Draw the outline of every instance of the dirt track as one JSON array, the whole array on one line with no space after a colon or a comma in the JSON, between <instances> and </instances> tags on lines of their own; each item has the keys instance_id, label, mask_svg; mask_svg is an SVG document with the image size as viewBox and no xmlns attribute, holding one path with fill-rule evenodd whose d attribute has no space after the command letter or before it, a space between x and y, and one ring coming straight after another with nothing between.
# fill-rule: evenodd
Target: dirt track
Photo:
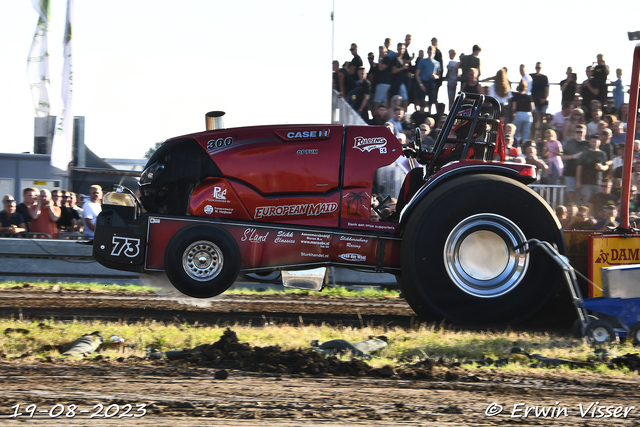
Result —
<instances>
[{"instance_id":1,"label":"dirt track","mask_svg":"<svg viewBox=\"0 0 640 427\"><path fill-rule=\"evenodd\" d=\"M128 359L123 361L107 360L30 362L0 359L0 425L18 421L42 425L143 425L202 426L208 425L245 426L369 425L374 426L407 425L545 425L594 426L603 424L598 410L599 406L613 406L608 422L617 425L640 425L640 391L638 381L609 379L599 376L568 376L549 370L532 371L524 376L501 371L483 371L469 372L448 363L433 363L396 370L370 370L360 363L344 364L320 362L305 354L261 354L241 342L203 349L205 355L176 361ZM20 306L23 313L31 308L66 310L69 314L106 305L134 304L126 294L116 299L101 298L100 305L92 298L67 299L48 293L38 296L17 290L0 298L0 308L4 313ZM175 310L178 303L159 299L152 303L138 300L140 317L148 317L149 303L159 312ZM526 407L551 408L546 415L536 415L534 409L524 418ZM184 313L220 308L183 308ZM104 415L106 409L112 418L90 418L92 414ZM29 404L36 411L32 420L26 411ZM503 408L499 415L488 416L487 411L495 410ZM146 414L138 412L137 404L145 404ZM594 412L586 409L594 402L600 402ZM409 318L411 313L398 311L396 316ZM243 310L241 302L236 302L233 310ZM225 372L229 375L227 379L214 379ZM402 311L402 302L395 301L396 309ZM127 404L132 405L131 411L120 419L127 409ZM78 405L69 418L70 405ZM23 415L10 418L17 411Z\"/></svg>"}]
</instances>

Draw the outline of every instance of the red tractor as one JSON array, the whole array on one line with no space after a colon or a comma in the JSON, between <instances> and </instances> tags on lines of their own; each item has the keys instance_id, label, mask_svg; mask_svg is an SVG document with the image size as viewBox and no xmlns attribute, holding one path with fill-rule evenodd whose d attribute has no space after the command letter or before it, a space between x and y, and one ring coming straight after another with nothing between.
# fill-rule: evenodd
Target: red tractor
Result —
<instances>
[{"instance_id":1,"label":"red tractor","mask_svg":"<svg viewBox=\"0 0 640 427\"><path fill-rule=\"evenodd\" d=\"M283 271L284 286L321 290L325 267L334 265L372 272L394 273L408 303L420 317L461 323L492 324L525 320L539 310L554 293L561 271L545 253L526 250L526 241L533 238L552 243L562 253L566 252L562 228L548 204L526 185L537 179L534 166L495 160L501 141L500 105L494 98L473 94L459 94L432 150L422 149L419 130L415 139L403 147L387 127L338 125L278 125L210 130L167 140L151 157L140 178L140 202L122 191L106 194L93 245L95 258L106 267L137 272L165 272L175 288L196 299L216 296L230 287L240 273ZM403 155L422 164L406 176L395 212L374 201L374 175L379 168L390 165Z\"/></svg>"}]
</instances>

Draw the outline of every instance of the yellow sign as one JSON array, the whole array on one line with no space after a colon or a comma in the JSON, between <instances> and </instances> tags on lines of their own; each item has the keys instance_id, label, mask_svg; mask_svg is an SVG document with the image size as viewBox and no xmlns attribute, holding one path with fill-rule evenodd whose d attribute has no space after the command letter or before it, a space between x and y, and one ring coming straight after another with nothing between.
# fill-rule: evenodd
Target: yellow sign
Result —
<instances>
[{"instance_id":1,"label":"yellow sign","mask_svg":"<svg viewBox=\"0 0 640 427\"><path fill-rule=\"evenodd\" d=\"M33 185L36 186L40 186L47 185L47 181L33 181Z\"/></svg>"},{"instance_id":2,"label":"yellow sign","mask_svg":"<svg viewBox=\"0 0 640 427\"><path fill-rule=\"evenodd\" d=\"M589 278L600 288L602 288L602 283L601 268L605 267L621 265L636 264L640 264L640 235L625 236L619 235L596 235L589 237ZM602 290L590 284L589 289L589 297L598 297L602 296Z\"/></svg>"}]
</instances>

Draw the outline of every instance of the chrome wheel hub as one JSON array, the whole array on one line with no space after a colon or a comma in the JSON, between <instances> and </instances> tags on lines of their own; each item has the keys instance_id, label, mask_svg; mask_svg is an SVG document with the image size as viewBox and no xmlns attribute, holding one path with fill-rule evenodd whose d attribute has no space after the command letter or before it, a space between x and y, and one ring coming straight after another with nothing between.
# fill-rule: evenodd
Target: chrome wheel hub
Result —
<instances>
[{"instance_id":1,"label":"chrome wheel hub","mask_svg":"<svg viewBox=\"0 0 640 427\"><path fill-rule=\"evenodd\" d=\"M499 215L488 213L474 215L463 220L452 230L447 239L444 248L444 262L449 276L455 285L465 292L475 297L490 298L498 297L512 291L523 279L527 270L530 255L524 253L524 248L515 249L515 247L525 242L526 238L518 226L509 219Z\"/></svg>"},{"instance_id":2,"label":"chrome wheel hub","mask_svg":"<svg viewBox=\"0 0 640 427\"><path fill-rule=\"evenodd\" d=\"M222 269L224 261L223 253L218 246L211 242L202 240L191 244L184 252L182 261L184 270L189 277L197 281L206 281L210 280L218 275Z\"/></svg>"}]
</instances>

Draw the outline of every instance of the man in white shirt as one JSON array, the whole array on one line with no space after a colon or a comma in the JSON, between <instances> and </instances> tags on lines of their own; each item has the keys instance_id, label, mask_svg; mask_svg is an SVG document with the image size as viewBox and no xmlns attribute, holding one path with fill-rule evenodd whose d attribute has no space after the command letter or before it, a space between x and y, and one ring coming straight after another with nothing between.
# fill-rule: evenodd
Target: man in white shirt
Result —
<instances>
[{"instance_id":1,"label":"man in white shirt","mask_svg":"<svg viewBox=\"0 0 640 427\"><path fill-rule=\"evenodd\" d=\"M84 234L92 236L94 235L96 220L101 211L102 195L102 190L101 186L97 185L92 185L90 191L90 201L86 202L83 206L84 214Z\"/></svg>"}]
</instances>

